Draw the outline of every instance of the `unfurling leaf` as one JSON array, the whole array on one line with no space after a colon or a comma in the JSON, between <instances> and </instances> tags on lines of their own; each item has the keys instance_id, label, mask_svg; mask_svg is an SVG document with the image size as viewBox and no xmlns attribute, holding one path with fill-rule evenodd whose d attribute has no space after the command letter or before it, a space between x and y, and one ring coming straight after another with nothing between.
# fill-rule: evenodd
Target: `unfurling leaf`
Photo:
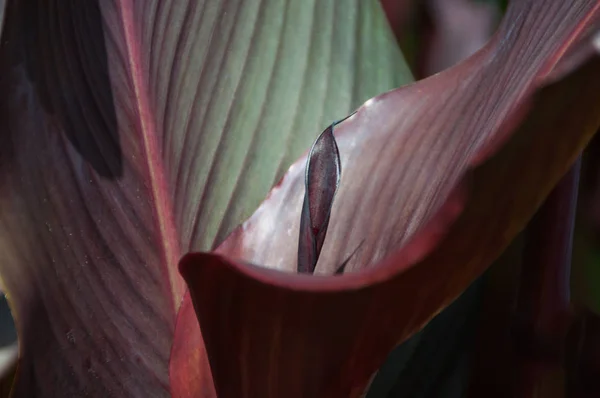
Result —
<instances>
[{"instance_id":1,"label":"unfurling leaf","mask_svg":"<svg viewBox=\"0 0 600 398\"><path fill-rule=\"evenodd\" d=\"M333 123L321 133L313 145L309 153L306 167L305 180L305 195L301 214L298 250L298 272L313 274L315 269L325 238L335 195L338 187L341 175L341 164L339 150L333 132L335 126L352 116L353 114L339 121Z\"/></svg>"},{"instance_id":2,"label":"unfurling leaf","mask_svg":"<svg viewBox=\"0 0 600 398\"><path fill-rule=\"evenodd\" d=\"M600 29L600 9L596 1L572 0L537 1L512 2L500 29L484 48L464 62L427 79L369 100L336 134L344 169L317 270L332 274L363 239L365 243L345 268L350 271L341 276L311 276L279 271L296 269L296 237L290 232L299 230L298 215L302 207L305 157L296 162L256 212L212 253L189 253L180 263L196 311L219 398L244 396L354 398L362 395L371 377L393 347L413 334L468 287L497 257L520 230L581 152L600 124L600 56L594 33ZM205 350L186 344L193 355ZM186 327L185 319L180 318L176 329Z\"/></svg>"}]
</instances>

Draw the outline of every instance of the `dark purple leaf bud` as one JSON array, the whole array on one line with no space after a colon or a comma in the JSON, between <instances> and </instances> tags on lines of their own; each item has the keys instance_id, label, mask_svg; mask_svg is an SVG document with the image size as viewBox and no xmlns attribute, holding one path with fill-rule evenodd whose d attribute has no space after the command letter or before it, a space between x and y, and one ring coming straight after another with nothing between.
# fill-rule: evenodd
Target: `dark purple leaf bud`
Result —
<instances>
[{"instance_id":1,"label":"dark purple leaf bud","mask_svg":"<svg viewBox=\"0 0 600 398\"><path fill-rule=\"evenodd\" d=\"M298 252L298 272L305 273L314 273L315 268L325 239L334 197L338 187L341 175L341 164L338 147L333 132L334 127L352 115L332 124L319 135L308 154L305 178L305 196L301 216Z\"/></svg>"}]
</instances>

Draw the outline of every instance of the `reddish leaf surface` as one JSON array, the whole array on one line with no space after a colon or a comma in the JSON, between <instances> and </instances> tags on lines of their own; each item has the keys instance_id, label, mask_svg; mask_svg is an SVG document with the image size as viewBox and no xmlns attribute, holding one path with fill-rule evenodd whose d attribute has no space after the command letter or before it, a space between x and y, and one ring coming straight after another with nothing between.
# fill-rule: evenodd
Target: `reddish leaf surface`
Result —
<instances>
[{"instance_id":1,"label":"reddish leaf surface","mask_svg":"<svg viewBox=\"0 0 600 398\"><path fill-rule=\"evenodd\" d=\"M0 270L19 332L19 367L13 397L74 396L164 396L169 382L166 369L176 308L183 292L183 285L170 265L178 261L180 247L174 225L158 141L162 138L152 120L146 77L134 19L134 4L126 1L101 10L96 2L40 2L27 0L9 2L0 52L0 118L3 127L0 136L0 250L3 254ZM105 22L113 22L107 30Z\"/></svg>"},{"instance_id":2,"label":"reddish leaf surface","mask_svg":"<svg viewBox=\"0 0 600 398\"><path fill-rule=\"evenodd\" d=\"M340 181L341 168L338 148L333 133L335 122L321 133L309 151L305 179L305 193L301 216L299 238L297 271L305 273L313 273L325 239L333 201Z\"/></svg>"},{"instance_id":3,"label":"reddish leaf surface","mask_svg":"<svg viewBox=\"0 0 600 398\"><path fill-rule=\"evenodd\" d=\"M179 310L177 324L182 326L176 328L170 364L170 371L172 397L215 398L216 394L208 361L202 337L197 322L186 322L190 319L195 319L194 309L188 293Z\"/></svg>"},{"instance_id":4,"label":"reddish leaf surface","mask_svg":"<svg viewBox=\"0 0 600 398\"><path fill-rule=\"evenodd\" d=\"M19 329L20 361L14 397L169 397L168 363L176 315L185 286L176 268L182 252L210 249L253 211L289 164L311 145L321 125L344 116L367 98L406 82L401 55L386 27L384 15L375 2L354 1L341 8L337 2L264 0L260 1L18 0L7 3L0 49L0 273Z\"/></svg>"},{"instance_id":5,"label":"reddish leaf surface","mask_svg":"<svg viewBox=\"0 0 600 398\"><path fill-rule=\"evenodd\" d=\"M513 3L496 37L482 50L458 66L433 77L370 100L339 128L337 136L344 171L316 274L330 274L364 240L365 244L352 258L346 270L352 273L340 277L308 276L244 265L249 262L284 271L293 271L303 186L304 157L297 162L258 210L218 248L218 255L195 254L185 257L180 266L189 286L206 343L219 396L224 398L241 396L272 397L359 397L369 379L394 345L411 335L449 303L495 259L521 229L592 136L600 123L600 84L597 30L600 16L598 1L522 1ZM178 328L195 321L181 318ZM463 195L469 184L468 199Z\"/></svg>"}]
</instances>

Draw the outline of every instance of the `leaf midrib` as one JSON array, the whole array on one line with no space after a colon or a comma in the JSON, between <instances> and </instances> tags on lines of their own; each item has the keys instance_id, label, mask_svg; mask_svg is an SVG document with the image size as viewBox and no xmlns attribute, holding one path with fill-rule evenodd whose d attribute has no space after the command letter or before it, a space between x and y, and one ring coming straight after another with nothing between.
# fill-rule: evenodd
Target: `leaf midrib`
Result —
<instances>
[{"instance_id":1,"label":"leaf midrib","mask_svg":"<svg viewBox=\"0 0 600 398\"><path fill-rule=\"evenodd\" d=\"M135 33L133 5L131 0L122 0L120 3L122 23L131 78L134 90L138 118L141 131L141 136L153 202L153 208L158 229L161 250L163 273L167 277L171 303L174 313L176 313L185 289L183 279L179 276L176 265L180 257L179 241L174 219L173 206L168 193L168 184L165 174L163 159L161 155L156 132L156 123L152 116L148 99L148 87L143 77L139 44Z\"/></svg>"}]
</instances>

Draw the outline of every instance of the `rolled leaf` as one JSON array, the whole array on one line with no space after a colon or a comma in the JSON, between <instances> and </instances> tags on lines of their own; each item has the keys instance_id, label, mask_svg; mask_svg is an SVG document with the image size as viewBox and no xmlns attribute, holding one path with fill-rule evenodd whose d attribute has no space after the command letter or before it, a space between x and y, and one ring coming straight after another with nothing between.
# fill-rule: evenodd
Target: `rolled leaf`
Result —
<instances>
[{"instance_id":1,"label":"rolled leaf","mask_svg":"<svg viewBox=\"0 0 600 398\"><path fill-rule=\"evenodd\" d=\"M333 133L333 129L337 123L334 123L321 133L313 145L308 155L306 170L304 200L301 215L298 249L298 272L313 273L325 238L330 217L331 208L333 204L334 197L338 187L341 173L341 167L338 148Z\"/></svg>"},{"instance_id":2,"label":"rolled leaf","mask_svg":"<svg viewBox=\"0 0 600 398\"><path fill-rule=\"evenodd\" d=\"M226 398L247 394L264 397L358 397L388 352L445 307L485 270L522 228L600 126L600 82L597 37L600 15L597 1L539 1L512 2L499 31L486 47L461 64L425 80L369 100L350 121L341 125L336 136L344 169L317 271L331 273L363 239L365 243L348 264L346 274L336 278L294 275L295 244L298 228L305 157L297 162L251 218L240 227L218 249L216 254L191 254L180 263L199 319L219 396Z\"/></svg>"}]
</instances>

